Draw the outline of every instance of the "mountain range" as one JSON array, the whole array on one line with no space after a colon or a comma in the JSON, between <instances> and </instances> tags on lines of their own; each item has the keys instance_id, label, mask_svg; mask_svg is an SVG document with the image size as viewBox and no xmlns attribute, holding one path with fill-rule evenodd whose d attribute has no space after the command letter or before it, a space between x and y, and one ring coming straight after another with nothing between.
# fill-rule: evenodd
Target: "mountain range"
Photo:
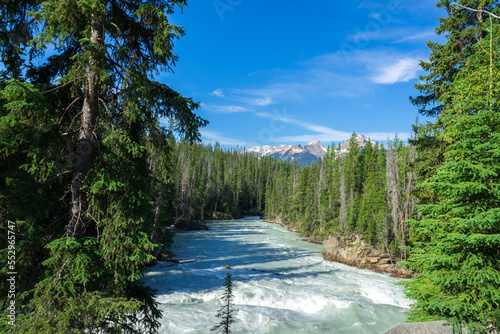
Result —
<instances>
[{"instance_id":1,"label":"mountain range","mask_svg":"<svg viewBox=\"0 0 500 334\"><path fill-rule=\"evenodd\" d=\"M326 155L327 149L318 139L304 145L299 144L295 145L288 145L270 146L266 145L261 147L255 146L243 152L248 153L263 157L268 157L268 156L285 161L298 161L299 166L305 166L311 163L315 163L320 158L324 158ZM364 147L369 139L365 135L360 134L356 137L359 147ZM340 154L345 154L348 150L350 142L346 141L340 144Z\"/></svg>"}]
</instances>

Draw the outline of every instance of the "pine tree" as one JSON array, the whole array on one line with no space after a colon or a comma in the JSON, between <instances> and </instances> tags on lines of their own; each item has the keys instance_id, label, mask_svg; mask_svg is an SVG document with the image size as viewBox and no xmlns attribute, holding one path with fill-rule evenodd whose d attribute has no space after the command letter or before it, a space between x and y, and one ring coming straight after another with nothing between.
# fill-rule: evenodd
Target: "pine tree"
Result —
<instances>
[{"instance_id":1,"label":"pine tree","mask_svg":"<svg viewBox=\"0 0 500 334\"><path fill-rule=\"evenodd\" d=\"M233 284L231 279L232 275L228 273L225 278L223 286L224 288L224 292L221 299L222 299L223 305L217 312L216 317L221 319L220 323L214 326L211 330L217 332L225 334L231 334L230 326L235 322L233 315L236 310L234 309L233 304L234 297L233 292Z\"/></svg>"},{"instance_id":2,"label":"pine tree","mask_svg":"<svg viewBox=\"0 0 500 334\"><path fill-rule=\"evenodd\" d=\"M158 246L150 240L154 230L155 210L153 203L166 179L151 160L151 155L168 132L159 125L160 117L176 120L176 128L185 138L193 140L199 137L198 127L207 123L193 113L198 104L152 78L159 68L174 66L177 59L172 50L174 40L183 34L183 28L169 24L168 17L176 6L184 6L186 1L129 1L123 3L112 0L80 1L45 1L22 1L23 8L2 4L2 18L8 17L14 26L19 22L30 43L13 44L14 49L5 46L8 39L2 34L2 55L10 55L24 48L26 53L33 54L51 45L56 45L55 55L48 57L41 66L25 67L22 57L9 58L5 73L12 78L1 82L0 156L2 169L9 177L0 181L1 210L0 216L18 222L19 252L23 257L19 262L19 320L15 329L24 333L47 332L153 332L158 326L159 311L151 290L139 281L144 264L153 259L149 252Z\"/></svg>"},{"instance_id":3,"label":"pine tree","mask_svg":"<svg viewBox=\"0 0 500 334\"><path fill-rule=\"evenodd\" d=\"M466 11L455 5L453 3L489 11L497 11L497 5L495 0L458 0L454 1L446 0L438 0L435 6L447 10L448 16L440 19L440 23L436 30L438 34L447 37L445 45L428 41L427 45L431 51L429 62L421 61L420 66L430 74L419 76L423 82L414 86L422 95L410 98L411 102L419 108L420 113L430 116L438 116L446 105L449 97L446 97L446 85L454 81L455 76L461 71L471 53L470 46L475 44L482 40L488 34L480 24L487 19L487 15L480 11Z\"/></svg>"},{"instance_id":4,"label":"pine tree","mask_svg":"<svg viewBox=\"0 0 500 334\"><path fill-rule=\"evenodd\" d=\"M365 155L365 167L364 176L365 180L364 185L357 225L358 231L365 231L365 240L371 244L375 244L377 240L377 232L378 214L377 201L379 198L377 197L379 190L377 186L378 184L377 171L377 156L378 146L377 144L373 150L371 147L371 141L368 141L367 148L364 153Z\"/></svg>"},{"instance_id":5,"label":"pine tree","mask_svg":"<svg viewBox=\"0 0 500 334\"><path fill-rule=\"evenodd\" d=\"M412 259L407 265L421 274L405 285L407 296L417 301L413 306L412 320L445 318L456 327L463 326L480 333L487 333L489 325L500 330L500 197L498 191L500 184L500 111L498 107L500 92L500 61L498 39L500 35L498 21L490 16L489 22L478 27L479 31L485 31L488 35L468 50L471 55L466 59L460 73L455 77L454 82L443 90L440 102L447 103L438 119L444 127L439 139L447 143L444 155L445 161L438 168L436 173L419 186L434 194L437 202L422 206L422 220L412 222L412 228L417 237L412 248Z\"/></svg>"}]
</instances>

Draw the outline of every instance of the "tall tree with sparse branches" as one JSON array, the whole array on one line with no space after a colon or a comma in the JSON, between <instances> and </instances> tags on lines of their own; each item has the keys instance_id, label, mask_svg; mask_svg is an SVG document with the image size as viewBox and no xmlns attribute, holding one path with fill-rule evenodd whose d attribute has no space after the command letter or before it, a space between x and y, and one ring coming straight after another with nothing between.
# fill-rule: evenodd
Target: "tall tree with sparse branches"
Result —
<instances>
[{"instance_id":1,"label":"tall tree with sparse branches","mask_svg":"<svg viewBox=\"0 0 500 334\"><path fill-rule=\"evenodd\" d=\"M214 326L210 331L214 331L225 334L231 334L230 326L235 322L233 315L235 311L234 307L232 303L234 299L233 290L232 276L229 272L225 278L223 286L224 288L224 292L222 297L223 305L218 311L216 317L221 319L220 323Z\"/></svg>"}]
</instances>

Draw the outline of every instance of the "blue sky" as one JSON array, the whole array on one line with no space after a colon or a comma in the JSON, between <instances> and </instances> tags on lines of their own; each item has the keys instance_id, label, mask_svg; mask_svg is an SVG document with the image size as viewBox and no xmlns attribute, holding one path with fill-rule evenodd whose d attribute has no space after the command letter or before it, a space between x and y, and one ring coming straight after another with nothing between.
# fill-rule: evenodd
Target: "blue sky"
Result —
<instances>
[{"instance_id":1,"label":"blue sky","mask_svg":"<svg viewBox=\"0 0 500 334\"><path fill-rule=\"evenodd\" d=\"M377 141L385 141L396 133L402 138L408 137L417 115L417 109L409 103L409 97L418 93L413 87L422 72L418 64L420 59L428 59L429 53L425 40L444 42L443 38L433 33L439 18L445 16L445 12L436 8L433 0L408 1L404 0L335 1L317 0L313 2L295 1L227 0L192 0L182 14L178 13L171 18L172 22L184 27L187 34L175 43L175 53L180 57L172 73L162 73L159 80L202 104L197 113L211 123L200 131L204 142L249 148L253 146L307 143L317 138L326 145L332 142L338 143L349 138L352 132L362 133ZM421 122L427 120L422 116L418 116Z\"/></svg>"}]
</instances>

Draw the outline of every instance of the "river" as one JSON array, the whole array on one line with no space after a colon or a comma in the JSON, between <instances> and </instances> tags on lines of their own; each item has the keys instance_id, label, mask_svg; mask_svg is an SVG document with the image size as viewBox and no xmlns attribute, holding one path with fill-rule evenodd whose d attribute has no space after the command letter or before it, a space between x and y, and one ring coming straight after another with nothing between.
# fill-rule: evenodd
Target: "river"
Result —
<instances>
[{"instance_id":1,"label":"river","mask_svg":"<svg viewBox=\"0 0 500 334\"><path fill-rule=\"evenodd\" d=\"M144 282L157 290L157 300L163 313L160 332L164 334L189 333L210 333L210 329L220 321L215 315L221 306L222 285L228 270L222 267L228 263L231 267L236 321L231 327L233 333L281 333L285 334L302 333L379 333L405 320L408 302L401 287L394 284L399 280L385 275L322 260L321 254L322 246L303 242L298 235L278 225L264 222L255 217L248 217L240 220L226 221L215 221L207 223L209 231L192 231L175 234L173 250L177 258L183 261L197 261L168 267L171 263L161 262L145 271Z\"/></svg>"}]
</instances>

